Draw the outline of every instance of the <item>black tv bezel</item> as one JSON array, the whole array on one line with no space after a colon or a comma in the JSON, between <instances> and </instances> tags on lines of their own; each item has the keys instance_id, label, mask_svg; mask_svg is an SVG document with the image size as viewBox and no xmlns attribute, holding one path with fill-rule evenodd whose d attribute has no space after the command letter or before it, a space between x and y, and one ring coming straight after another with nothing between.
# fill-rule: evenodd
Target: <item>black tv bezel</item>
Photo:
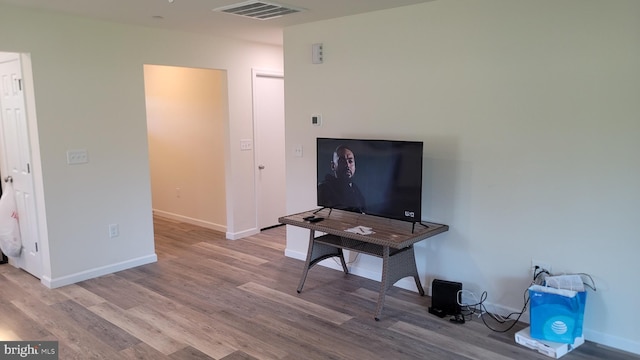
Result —
<instances>
[{"instance_id":1,"label":"black tv bezel","mask_svg":"<svg viewBox=\"0 0 640 360\"><path fill-rule=\"evenodd\" d=\"M348 144L361 142L372 143L377 142L391 144L406 144L419 145L421 150L420 154L419 171L415 172L419 174L420 179L419 193L417 205L418 205L418 214L414 214L414 217L376 212L364 212L368 215L414 223L422 223L422 202L424 174L423 173L424 169L423 165L424 161L424 142L416 140L404 140L384 139L376 138L372 139L366 138L316 137L316 187L322 179L322 175L319 171L320 167L320 162L326 160L320 158L320 141L331 141L337 144L343 142ZM320 207L318 211L325 208L334 209L334 208L320 204L319 194L316 191L316 205ZM356 153L356 165L358 162L358 156ZM342 209L341 210L353 212L354 211ZM358 173L356 166L356 175Z\"/></svg>"}]
</instances>

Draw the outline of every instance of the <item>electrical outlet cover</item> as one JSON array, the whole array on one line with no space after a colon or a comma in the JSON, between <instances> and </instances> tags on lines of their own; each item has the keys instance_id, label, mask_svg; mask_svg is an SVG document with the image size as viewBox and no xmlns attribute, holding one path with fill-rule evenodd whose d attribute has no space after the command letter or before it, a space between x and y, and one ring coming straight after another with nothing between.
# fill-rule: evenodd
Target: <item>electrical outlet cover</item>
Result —
<instances>
[{"instance_id":1,"label":"electrical outlet cover","mask_svg":"<svg viewBox=\"0 0 640 360\"><path fill-rule=\"evenodd\" d=\"M551 264L547 262L533 259L531 261L531 266L530 268L533 273L536 269L536 266L540 267L539 268L539 269L543 269L551 273L552 269L551 268Z\"/></svg>"}]
</instances>

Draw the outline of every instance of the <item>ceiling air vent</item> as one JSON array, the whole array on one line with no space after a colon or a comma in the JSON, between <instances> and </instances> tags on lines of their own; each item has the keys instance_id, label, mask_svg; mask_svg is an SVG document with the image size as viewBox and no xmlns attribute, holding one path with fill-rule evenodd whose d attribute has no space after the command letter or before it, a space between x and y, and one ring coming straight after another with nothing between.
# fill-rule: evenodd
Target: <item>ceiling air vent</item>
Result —
<instances>
[{"instance_id":1,"label":"ceiling air vent","mask_svg":"<svg viewBox=\"0 0 640 360\"><path fill-rule=\"evenodd\" d=\"M300 12L301 10L272 3L257 1L248 1L246 2L240 3L213 9L215 11L227 13L261 20L266 20L283 16L284 15Z\"/></svg>"}]
</instances>

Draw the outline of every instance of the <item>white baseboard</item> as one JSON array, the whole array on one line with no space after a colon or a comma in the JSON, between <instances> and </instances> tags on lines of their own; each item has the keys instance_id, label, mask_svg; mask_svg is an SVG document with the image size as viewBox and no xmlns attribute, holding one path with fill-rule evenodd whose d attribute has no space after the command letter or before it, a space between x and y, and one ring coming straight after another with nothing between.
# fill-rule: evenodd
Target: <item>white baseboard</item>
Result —
<instances>
[{"instance_id":1,"label":"white baseboard","mask_svg":"<svg viewBox=\"0 0 640 360\"><path fill-rule=\"evenodd\" d=\"M285 256L291 258L293 258L299 260L306 261L306 257L307 255L305 251L304 253L290 250L287 248L285 248Z\"/></svg>"},{"instance_id":2,"label":"white baseboard","mask_svg":"<svg viewBox=\"0 0 640 360\"><path fill-rule=\"evenodd\" d=\"M48 288L56 288L105 275L147 264L157 262L157 256L156 253L149 255L106 266L96 268L56 278L50 278L46 276L42 276L41 283Z\"/></svg>"},{"instance_id":3,"label":"white baseboard","mask_svg":"<svg viewBox=\"0 0 640 360\"><path fill-rule=\"evenodd\" d=\"M583 332L585 339L605 346L635 354L640 356L640 342L614 336L591 330L585 328Z\"/></svg>"},{"instance_id":4,"label":"white baseboard","mask_svg":"<svg viewBox=\"0 0 640 360\"><path fill-rule=\"evenodd\" d=\"M178 221L202 227L222 232L226 232L226 225L223 225L210 222L181 215L163 211L159 210L153 209L153 214L167 219Z\"/></svg>"},{"instance_id":5,"label":"white baseboard","mask_svg":"<svg viewBox=\"0 0 640 360\"><path fill-rule=\"evenodd\" d=\"M230 232L226 232L225 235L226 239L231 240L236 240L253 235L260 233L259 229L254 228L252 229L251 229L239 232L232 233Z\"/></svg>"},{"instance_id":6,"label":"white baseboard","mask_svg":"<svg viewBox=\"0 0 640 360\"><path fill-rule=\"evenodd\" d=\"M254 228L238 232L227 232L227 228L225 225L217 224L176 214L158 210L153 209L153 213L157 216L194 225L218 231L225 233L225 238L229 240L237 240L246 237L254 235L260 233L260 229Z\"/></svg>"}]
</instances>

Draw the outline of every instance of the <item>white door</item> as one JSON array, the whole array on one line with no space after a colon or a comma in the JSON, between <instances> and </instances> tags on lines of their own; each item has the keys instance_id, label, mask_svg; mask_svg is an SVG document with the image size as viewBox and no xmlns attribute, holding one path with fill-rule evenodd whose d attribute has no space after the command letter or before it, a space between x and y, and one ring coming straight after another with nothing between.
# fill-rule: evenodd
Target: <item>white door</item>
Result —
<instances>
[{"instance_id":1,"label":"white door","mask_svg":"<svg viewBox=\"0 0 640 360\"><path fill-rule=\"evenodd\" d=\"M38 234L32 170L28 128L27 123L23 81L19 54L0 53L0 105L2 110L1 119L3 168L2 174L3 178L11 177L16 198L19 221L19 225L23 248L21 256L17 261L17 265L38 278L42 276L42 265L41 254L38 247Z\"/></svg>"},{"instance_id":2,"label":"white door","mask_svg":"<svg viewBox=\"0 0 640 360\"><path fill-rule=\"evenodd\" d=\"M253 88L255 143L257 207L257 222L260 229L266 228L278 225L278 218L286 215L285 168L284 89L284 79L282 73L253 70Z\"/></svg>"}]
</instances>

